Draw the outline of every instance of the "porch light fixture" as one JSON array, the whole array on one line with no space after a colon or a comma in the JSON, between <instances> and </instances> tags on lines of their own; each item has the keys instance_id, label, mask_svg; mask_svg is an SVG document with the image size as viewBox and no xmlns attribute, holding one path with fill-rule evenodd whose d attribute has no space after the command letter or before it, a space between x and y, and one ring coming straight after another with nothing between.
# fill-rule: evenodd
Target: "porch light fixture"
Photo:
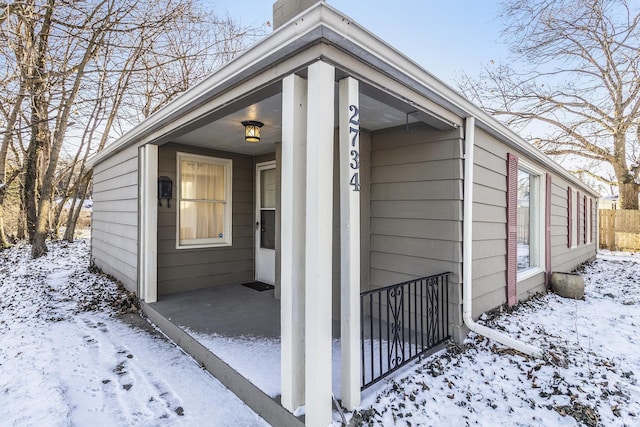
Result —
<instances>
[{"instance_id":1,"label":"porch light fixture","mask_svg":"<svg viewBox=\"0 0 640 427\"><path fill-rule=\"evenodd\" d=\"M260 134L261 130L260 129L263 125L263 123L258 121L248 120L250 121L242 121L242 123L245 128L245 141L253 143L258 143L260 140Z\"/></svg>"}]
</instances>

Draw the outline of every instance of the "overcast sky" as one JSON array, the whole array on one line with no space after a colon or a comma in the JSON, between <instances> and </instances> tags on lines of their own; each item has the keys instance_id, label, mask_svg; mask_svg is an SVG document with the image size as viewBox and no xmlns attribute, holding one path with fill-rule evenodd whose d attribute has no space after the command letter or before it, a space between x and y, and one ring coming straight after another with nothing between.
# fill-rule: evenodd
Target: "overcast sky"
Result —
<instances>
[{"instance_id":1,"label":"overcast sky","mask_svg":"<svg viewBox=\"0 0 640 427\"><path fill-rule=\"evenodd\" d=\"M374 0L366 1L328 0L328 4L342 12L452 86L456 75L463 71L475 76L482 65L494 60L499 62L507 57L507 49L500 40L501 23L498 17L499 6L497 1L460 0ZM226 9L231 17L246 25L259 25L272 20L272 7L275 0L224 0L215 2L217 12L222 14Z\"/></svg>"}]
</instances>

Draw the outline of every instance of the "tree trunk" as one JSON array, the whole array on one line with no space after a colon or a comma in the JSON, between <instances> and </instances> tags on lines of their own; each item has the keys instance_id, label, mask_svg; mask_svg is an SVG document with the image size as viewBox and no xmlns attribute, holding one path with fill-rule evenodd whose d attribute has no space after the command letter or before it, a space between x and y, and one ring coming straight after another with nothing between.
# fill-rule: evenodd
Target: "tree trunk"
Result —
<instances>
[{"instance_id":1,"label":"tree trunk","mask_svg":"<svg viewBox=\"0 0 640 427\"><path fill-rule=\"evenodd\" d=\"M28 148L25 161L25 174L23 191L26 211L27 232L30 242L33 242L33 237L35 232L38 215L38 201L40 193L39 182L39 162L44 147L46 143L44 140L49 138L49 132L46 120L47 114L47 105L40 99L41 95L35 95L33 101L32 127L31 138Z\"/></svg>"},{"instance_id":2,"label":"tree trunk","mask_svg":"<svg viewBox=\"0 0 640 427\"><path fill-rule=\"evenodd\" d=\"M38 175L39 165L44 149L48 150L46 158L50 157L49 150L51 133L49 127L49 100L47 96L47 87L48 83L45 77L47 73L46 65L53 11L55 0L49 0L39 35L38 45L33 58L33 72L28 76L32 79L30 90L30 94L32 98L32 133L27 156L25 178L25 199L27 203L27 226L30 240L32 244L32 257L37 258L47 253L46 241L46 235L43 229L46 223L46 219L49 209L50 187L46 193L40 194L36 192L40 176ZM44 178L43 182L43 190L52 185L52 180Z\"/></svg>"},{"instance_id":3,"label":"tree trunk","mask_svg":"<svg viewBox=\"0 0 640 427\"><path fill-rule=\"evenodd\" d=\"M43 215L38 216L35 231L33 235L32 244L31 256L35 259L45 255L48 251L46 244L47 229L46 224L46 215L43 213L48 211L50 208L50 204L48 199L41 199L40 205L41 211Z\"/></svg>"},{"instance_id":4,"label":"tree trunk","mask_svg":"<svg viewBox=\"0 0 640 427\"><path fill-rule=\"evenodd\" d=\"M83 179L79 189L76 194L73 205L74 209L69 213L69 217L67 223L65 232L64 239L71 243L74 241L74 237L76 225L83 207L89 185L91 181L92 175L92 171L89 171ZM75 207L77 198L81 201L79 206Z\"/></svg>"},{"instance_id":5,"label":"tree trunk","mask_svg":"<svg viewBox=\"0 0 640 427\"><path fill-rule=\"evenodd\" d=\"M636 184L632 181L633 182L619 182L618 186L619 188L619 201L621 209L634 210L639 210L638 198L638 194L640 190L640 185Z\"/></svg>"}]
</instances>

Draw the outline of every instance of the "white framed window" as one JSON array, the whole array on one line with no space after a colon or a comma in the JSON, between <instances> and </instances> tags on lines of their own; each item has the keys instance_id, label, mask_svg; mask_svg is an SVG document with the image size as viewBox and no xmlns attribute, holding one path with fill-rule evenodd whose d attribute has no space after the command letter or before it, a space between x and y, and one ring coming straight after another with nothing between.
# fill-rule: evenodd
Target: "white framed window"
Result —
<instances>
[{"instance_id":1,"label":"white framed window","mask_svg":"<svg viewBox=\"0 0 640 427\"><path fill-rule=\"evenodd\" d=\"M228 246L232 245L232 160L186 153L177 152L177 191L176 248L180 249Z\"/></svg>"},{"instance_id":2,"label":"white framed window","mask_svg":"<svg viewBox=\"0 0 640 427\"><path fill-rule=\"evenodd\" d=\"M520 159L518 167L517 211L517 281L523 280L538 273L544 269L544 236L545 188L544 172L536 167Z\"/></svg>"}]
</instances>

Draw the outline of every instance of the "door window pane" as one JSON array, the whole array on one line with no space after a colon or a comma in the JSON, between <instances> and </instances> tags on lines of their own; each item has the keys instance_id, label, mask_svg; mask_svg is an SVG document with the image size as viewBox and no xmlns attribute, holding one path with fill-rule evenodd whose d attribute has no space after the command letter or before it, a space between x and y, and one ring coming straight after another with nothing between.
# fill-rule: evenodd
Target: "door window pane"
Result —
<instances>
[{"instance_id":1,"label":"door window pane","mask_svg":"<svg viewBox=\"0 0 640 427\"><path fill-rule=\"evenodd\" d=\"M261 210L260 215L261 215L260 222L261 231L260 234L260 247L266 249L275 249L275 210Z\"/></svg>"},{"instance_id":2,"label":"door window pane","mask_svg":"<svg viewBox=\"0 0 640 427\"><path fill-rule=\"evenodd\" d=\"M261 208L265 208L276 209L276 171L275 167L270 169L262 170L260 173L260 188Z\"/></svg>"}]
</instances>

